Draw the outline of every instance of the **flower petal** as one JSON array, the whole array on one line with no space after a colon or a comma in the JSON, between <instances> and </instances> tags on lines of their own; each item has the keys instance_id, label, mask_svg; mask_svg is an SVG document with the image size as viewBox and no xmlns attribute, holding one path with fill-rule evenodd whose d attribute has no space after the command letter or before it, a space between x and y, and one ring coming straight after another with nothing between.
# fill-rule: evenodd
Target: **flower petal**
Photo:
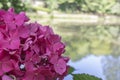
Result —
<instances>
[{"instance_id":1,"label":"flower petal","mask_svg":"<svg viewBox=\"0 0 120 80\"><path fill-rule=\"evenodd\" d=\"M54 63L54 68L57 73L61 75L66 71L66 63L63 59L59 59L57 63L55 65Z\"/></svg>"},{"instance_id":2,"label":"flower petal","mask_svg":"<svg viewBox=\"0 0 120 80\"><path fill-rule=\"evenodd\" d=\"M2 80L14 80L9 76L7 75L3 75L2 78Z\"/></svg>"}]
</instances>

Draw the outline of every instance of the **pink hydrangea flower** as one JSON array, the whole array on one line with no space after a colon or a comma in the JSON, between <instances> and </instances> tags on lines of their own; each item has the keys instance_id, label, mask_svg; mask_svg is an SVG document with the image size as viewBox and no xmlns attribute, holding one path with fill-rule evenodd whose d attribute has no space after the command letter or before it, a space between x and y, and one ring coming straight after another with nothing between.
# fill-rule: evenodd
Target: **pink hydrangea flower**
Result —
<instances>
[{"instance_id":1,"label":"pink hydrangea flower","mask_svg":"<svg viewBox=\"0 0 120 80\"><path fill-rule=\"evenodd\" d=\"M37 23L38 22L32 23L26 23L29 19L25 14L24 12L21 12L18 14L15 13L13 8L11 8L7 11L3 10L0 10L0 80L63 80L64 77L67 73L68 68L67 63L69 59L67 57L63 57L62 55L65 51L65 45L62 41L61 43L61 37L53 32L53 30L48 26L43 26Z\"/></svg>"}]
</instances>

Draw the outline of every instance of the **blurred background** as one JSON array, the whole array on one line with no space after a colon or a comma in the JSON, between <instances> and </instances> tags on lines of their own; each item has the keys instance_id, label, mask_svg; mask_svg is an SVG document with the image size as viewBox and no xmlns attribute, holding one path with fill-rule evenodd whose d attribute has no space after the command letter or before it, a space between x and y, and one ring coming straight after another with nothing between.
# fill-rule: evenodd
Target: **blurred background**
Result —
<instances>
[{"instance_id":1,"label":"blurred background","mask_svg":"<svg viewBox=\"0 0 120 80\"><path fill-rule=\"evenodd\" d=\"M73 66L76 70L75 69L74 73L87 73L101 78L104 80L119 80L120 78L120 0L0 0L0 8L8 10L7 9L10 7L14 7L16 11L16 12L25 11L27 15L31 18L30 22L34 22L36 21L44 25L49 25L54 29L55 33L56 33L62 36L62 40L65 42L66 46L66 50L65 55L70 57L69 65ZM71 76L70 75L64 79L69 80L70 80Z\"/></svg>"}]
</instances>

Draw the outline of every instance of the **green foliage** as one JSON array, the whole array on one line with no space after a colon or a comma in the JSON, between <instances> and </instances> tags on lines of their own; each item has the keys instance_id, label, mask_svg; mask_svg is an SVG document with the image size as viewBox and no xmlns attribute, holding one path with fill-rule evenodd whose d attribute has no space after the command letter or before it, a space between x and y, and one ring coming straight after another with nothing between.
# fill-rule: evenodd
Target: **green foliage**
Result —
<instances>
[{"instance_id":1,"label":"green foliage","mask_svg":"<svg viewBox=\"0 0 120 80\"><path fill-rule=\"evenodd\" d=\"M38 11L36 10L42 11L49 12L47 13L51 12L51 10L47 8L35 6L36 7L31 7L33 11Z\"/></svg>"},{"instance_id":2,"label":"green foliage","mask_svg":"<svg viewBox=\"0 0 120 80\"><path fill-rule=\"evenodd\" d=\"M71 74L73 76L73 80L103 80L101 79L96 77L88 74L72 74L72 73L75 69L72 67L70 67L68 71L68 74Z\"/></svg>"},{"instance_id":3,"label":"green foliage","mask_svg":"<svg viewBox=\"0 0 120 80\"><path fill-rule=\"evenodd\" d=\"M89 11L95 13L110 13L111 9L111 7L115 4L115 0L84 0L84 4L81 5L83 6L81 6L83 11L88 12Z\"/></svg>"},{"instance_id":4,"label":"green foliage","mask_svg":"<svg viewBox=\"0 0 120 80\"><path fill-rule=\"evenodd\" d=\"M23 0L0 0L0 3L1 7L0 5L1 8L6 10L11 7L13 7L14 8L16 12L18 12L26 10L25 5L22 1Z\"/></svg>"},{"instance_id":5,"label":"green foliage","mask_svg":"<svg viewBox=\"0 0 120 80\"><path fill-rule=\"evenodd\" d=\"M47 3L47 7L51 9L52 11L56 9L59 10L64 11L62 12L75 13L83 12L96 13L103 13L101 14L108 13L112 13L112 10L111 10L114 5L115 5L116 1L117 0L46 0L45 3Z\"/></svg>"},{"instance_id":6,"label":"green foliage","mask_svg":"<svg viewBox=\"0 0 120 80\"><path fill-rule=\"evenodd\" d=\"M58 6L58 1L56 0L46 0L45 3L46 4L48 9L50 9L51 12L57 8Z\"/></svg>"},{"instance_id":7,"label":"green foliage","mask_svg":"<svg viewBox=\"0 0 120 80\"><path fill-rule=\"evenodd\" d=\"M97 78L97 77L86 74L73 74L73 80L103 80L99 78Z\"/></svg>"},{"instance_id":8,"label":"green foliage","mask_svg":"<svg viewBox=\"0 0 120 80\"><path fill-rule=\"evenodd\" d=\"M70 66L68 72L68 74L72 74L72 73L75 69L74 68Z\"/></svg>"},{"instance_id":9,"label":"green foliage","mask_svg":"<svg viewBox=\"0 0 120 80\"><path fill-rule=\"evenodd\" d=\"M111 8L111 12L115 14L120 14L120 9L119 11L120 7L120 2L119 2L115 3L115 5Z\"/></svg>"}]
</instances>

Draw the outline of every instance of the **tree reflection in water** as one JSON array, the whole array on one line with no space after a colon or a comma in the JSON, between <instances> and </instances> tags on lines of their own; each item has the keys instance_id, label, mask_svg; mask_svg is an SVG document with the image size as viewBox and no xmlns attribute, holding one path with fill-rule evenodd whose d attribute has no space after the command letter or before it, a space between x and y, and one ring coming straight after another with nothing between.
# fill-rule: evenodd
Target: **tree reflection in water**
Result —
<instances>
[{"instance_id":1,"label":"tree reflection in water","mask_svg":"<svg viewBox=\"0 0 120 80\"><path fill-rule=\"evenodd\" d=\"M119 44L120 40L120 27L118 27L117 32L117 34L116 35L112 35L113 39L113 42L111 44L112 53L108 56L104 56L104 58L102 60L103 68L103 72L106 77L106 80L120 80L120 42Z\"/></svg>"},{"instance_id":2,"label":"tree reflection in water","mask_svg":"<svg viewBox=\"0 0 120 80\"><path fill-rule=\"evenodd\" d=\"M120 55L119 57L107 56L102 59L103 67L103 72L106 77L106 80L120 80Z\"/></svg>"},{"instance_id":3,"label":"tree reflection in water","mask_svg":"<svg viewBox=\"0 0 120 80\"><path fill-rule=\"evenodd\" d=\"M98 56L101 55L108 55L112 53L113 52L118 51L116 50L117 48L112 44L118 44L119 40L117 39L119 35L118 35L120 32L120 26L101 25L88 25L84 26L77 24L68 24L65 23L61 24L54 25L55 27L55 29L56 33L57 33L62 36L63 39L67 46L66 47L66 52L67 56L69 56L72 60L76 61L87 55L89 55L91 53Z\"/></svg>"}]
</instances>

